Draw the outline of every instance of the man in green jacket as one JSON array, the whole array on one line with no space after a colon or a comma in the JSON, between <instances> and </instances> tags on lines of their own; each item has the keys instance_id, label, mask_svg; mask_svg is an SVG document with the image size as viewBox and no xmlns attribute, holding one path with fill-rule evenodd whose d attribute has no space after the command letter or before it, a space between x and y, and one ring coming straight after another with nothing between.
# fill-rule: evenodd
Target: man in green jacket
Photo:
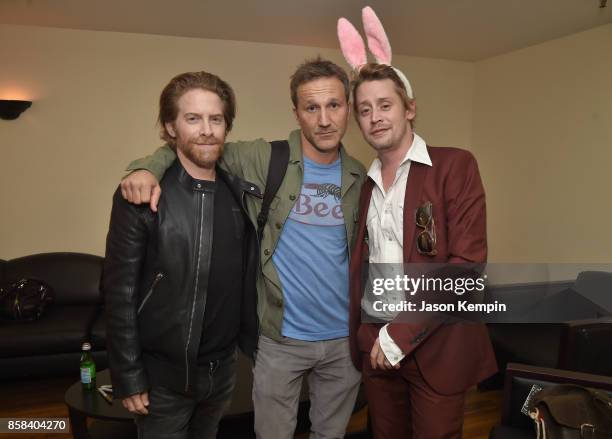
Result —
<instances>
[{"instance_id":1,"label":"man in green jacket","mask_svg":"<svg viewBox=\"0 0 612 439\"><path fill-rule=\"evenodd\" d=\"M261 439L288 439L293 437L302 378L309 372L311 438L343 438L358 390L361 376L351 363L348 340L348 263L358 217L358 201L365 174L363 165L347 154L340 142L346 130L349 116L349 80L343 69L331 62L319 58L300 65L292 77L290 87L295 116L300 128L289 135L289 164L283 181L271 205L260 248L261 268L257 281L260 336L254 370L253 396L257 437ZM165 145L150 156L131 163L128 170L136 170L121 183L124 197L133 202L150 202L154 211L160 195L158 180L175 159L175 153ZM254 141L226 143L221 164L235 175L265 188L272 146L262 138ZM249 199L247 203L251 221L256 224L262 201Z\"/></svg>"}]
</instances>

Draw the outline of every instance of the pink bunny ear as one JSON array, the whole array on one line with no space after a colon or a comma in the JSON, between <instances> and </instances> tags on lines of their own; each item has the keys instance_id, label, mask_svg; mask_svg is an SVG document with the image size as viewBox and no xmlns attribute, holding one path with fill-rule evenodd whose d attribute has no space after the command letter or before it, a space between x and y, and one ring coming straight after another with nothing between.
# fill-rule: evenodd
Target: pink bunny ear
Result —
<instances>
[{"instance_id":1,"label":"pink bunny ear","mask_svg":"<svg viewBox=\"0 0 612 439\"><path fill-rule=\"evenodd\" d=\"M391 65L391 60L392 56L391 47L389 41L382 25L379 19L374 12L372 8L368 6L362 9L362 19L370 51L374 56L377 62L377 63Z\"/></svg>"},{"instance_id":2,"label":"pink bunny ear","mask_svg":"<svg viewBox=\"0 0 612 439\"><path fill-rule=\"evenodd\" d=\"M346 18L339 18L337 25L337 32L342 52L346 60L352 68L356 70L367 62L365 46L362 38L353 25Z\"/></svg>"}]
</instances>

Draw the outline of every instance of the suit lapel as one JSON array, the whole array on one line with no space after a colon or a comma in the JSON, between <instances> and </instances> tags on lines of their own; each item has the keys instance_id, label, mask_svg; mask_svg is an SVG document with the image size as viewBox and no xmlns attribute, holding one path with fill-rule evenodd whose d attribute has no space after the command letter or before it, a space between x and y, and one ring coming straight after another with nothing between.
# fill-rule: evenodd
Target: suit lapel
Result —
<instances>
[{"instance_id":1,"label":"suit lapel","mask_svg":"<svg viewBox=\"0 0 612 439\"><path fill-rule=\"evenodd\" d=\"M351 331L356 337L356 333L360 320L360 307L362 292L362 280L368 269L363 267L369 258L369 249L368 245L365 241L365 236L367 217L367 212L373 187L373 181L368 177L362 187L359 205L359 219L357 231L357 235L350 261L350 303L349 318Z\"/></svg>"},{"instance_id":2,"label":"suit lapel","mask_svg":"<svg viewBox=\"0 0 612 439\"><path fill-rule=\"evenodd\" d=\"M404 222L403 249L404 263L411 262L412 258L416 226L415 221L415 213L420 203L423 188L425 179L429 166L415 161L410 163L410 168L406 185L404 204Z\"/></svg>"},{"instance_id":3,"label":"suit lapel","mask_svg":"<svg viewBox=\"0 0 612 439\"><path fill-rule=\"evenodd\" d=\"M361 262L363 259L363 251L365 248L365 240L367 217L369 206L374 185L374 183L372 179L368 177L363 185L360 198L359 211L359 225L356 244L356 249L358 252L357 256Z\"/></svg>"}]
</instances>

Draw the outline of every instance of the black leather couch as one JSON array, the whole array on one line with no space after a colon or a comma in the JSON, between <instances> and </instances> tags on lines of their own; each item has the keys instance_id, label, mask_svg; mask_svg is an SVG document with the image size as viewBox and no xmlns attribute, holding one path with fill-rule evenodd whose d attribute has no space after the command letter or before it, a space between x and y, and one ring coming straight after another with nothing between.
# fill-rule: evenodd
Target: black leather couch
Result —
<instances>
[{"instance_id":1,"label":"black leather couch","mask_svg":"<svg viewBox=\"0 0 612 439\"><path fill-rule=\"evenodd\" d=\"M47 308L40 319L33 321L0 321L0 380L31 377L74 375L76 379L79 374L79 360L83 341L91 341L93 346L93 356L99 370L107 367L103 323L98 317L102 300L100 286L103 263L103 258L94 255L77 253L46 253L26 256L6 261L0 261L0 283L4 284L26 278L36 279L46 282L55 292L55 302ZM98 319L96 337L91 335L93 323Z\"/></svg>"},{"instance_id":2,"label":"black leather couch","mask_svg":"<svg viewBox=\"0 0 612 439\"><path fill-rule=\"evenodd\" d=\"M612 377L547 368L510 363L506 371L502 406L501 423L493 427L489 435L489 439L524 439L536 437L533 421L520 411L531 389L534 384L543 388L560 383L569 383L604 390L612 394Z\"/></svg>"},{"instance_id":3,"label":"black leather couch","mask_svg":"<svg viewBox=\"0 0 612 439\"><path fill-rule=\"evenodd\" d=\"M494 388L501 387L503 380L503 373L507 364L512 362L544 367L577 371L601 375L612 375L612 317L601 314L596 307L587 308L588 298L591 292L609 291L612 296L612 273L586 271L579 274L576 281L551 283L539 283L493 287L493 293L502 295L509 294L521 296L532 302L534 297L558 297L562 300L576 300L576 306L564 306L568 313L567 320L557 323L494 323L488 325L500 372L480 388Z\"/></svg>"}]
</instances>

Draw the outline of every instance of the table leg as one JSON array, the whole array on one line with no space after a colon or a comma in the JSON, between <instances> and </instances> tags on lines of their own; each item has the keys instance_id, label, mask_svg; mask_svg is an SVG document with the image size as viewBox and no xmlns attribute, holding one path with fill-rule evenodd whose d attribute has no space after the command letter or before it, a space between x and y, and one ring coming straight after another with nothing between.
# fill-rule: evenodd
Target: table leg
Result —
<instances>
[{"instance_id":1,"label":"table leg","mask_svg":"<svg viewBox=\"0 0 612 439\"><path fill-rule=\"evenodd\" d=\"M91 439L87 429L87 417L81 413L74 410L69 407L69 416L71 425L72 433L74 439Z\"/></svg>"}]
</instances>

